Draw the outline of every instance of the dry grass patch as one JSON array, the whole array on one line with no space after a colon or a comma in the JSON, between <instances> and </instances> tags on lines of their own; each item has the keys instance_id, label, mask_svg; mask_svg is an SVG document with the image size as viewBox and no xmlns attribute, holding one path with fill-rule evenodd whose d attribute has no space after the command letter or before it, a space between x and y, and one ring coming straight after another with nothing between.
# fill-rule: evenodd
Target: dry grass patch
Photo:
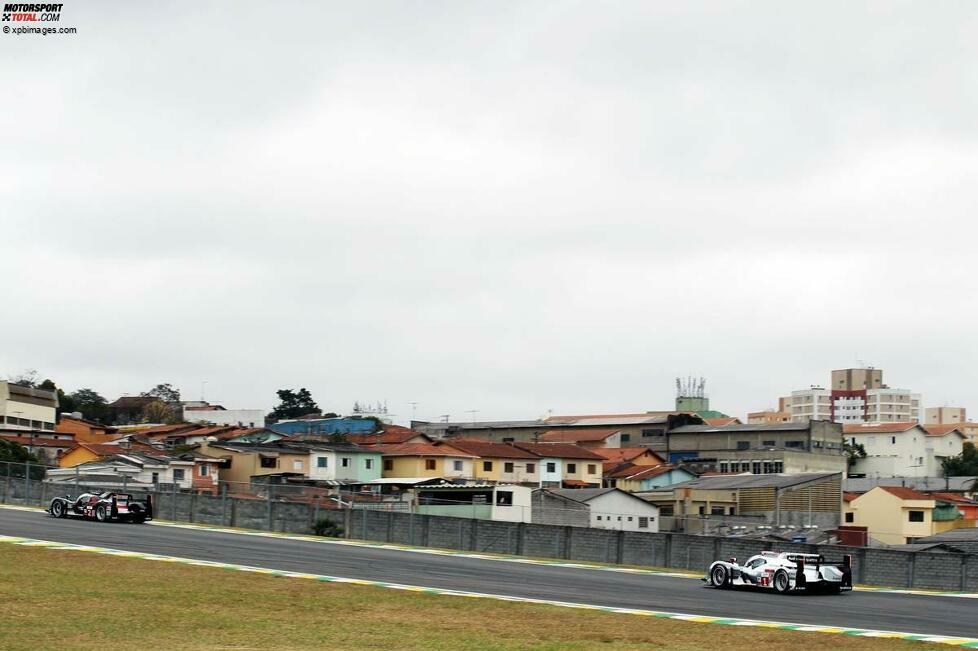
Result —
<instances>
[{"instance_id":1,"label":"dry grass patch","mask_svg":"<svg viewBox=\"0 0 978 651\"><path fill-rule=\"evenodd\" d=\"M722 644L724 651L797 648L809 650L863 649L890 650L937 648L919 643L764 629L729 627L480 599L432 595L260 575L227 570L72 552L3 545L0 551L0 648L13 650L56 649L418 649L522 650L661 649L684 651L714 651Z\"/></svg>"}]
</instances>

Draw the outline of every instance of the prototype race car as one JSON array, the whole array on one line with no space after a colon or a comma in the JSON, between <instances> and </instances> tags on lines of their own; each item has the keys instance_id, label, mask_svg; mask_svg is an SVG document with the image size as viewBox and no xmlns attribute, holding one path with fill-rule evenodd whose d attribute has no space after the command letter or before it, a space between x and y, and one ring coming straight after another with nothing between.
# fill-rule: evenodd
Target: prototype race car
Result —
<instances>
[{"instance_id":1,"label":"prototype race car","mask_svg":"<svg viewBox=\"0 0 978 651\"><path fill-rule=\"evenodd\" d=\"M100 494L84 493L73 499L68 495L61 497L55 497L51 502L47 510L53 517L60 518L71 516L92 519L101 522L114 521L142 523L153 518L152 496L147 495L145 501L136 501L131 494L110 492Z\"/></svg>"},{"instance_id":2,"label":"prototype race car","mask_svg":"<svg viewBox=\"0 0 978 651\"><path fill-rule=\"evenodd\" d=\"M769 589L782 594L795 590L805 590L809 592L824 592L836 594L842 591L852 589L851 556L846 554L841 563L827 563L822 555L784 552L765 551L751 557L743 565L737 564L735 557L725 561L716 561L711 564L704 580L714 587L750 586Z\"/></svg>"}]
</instances>

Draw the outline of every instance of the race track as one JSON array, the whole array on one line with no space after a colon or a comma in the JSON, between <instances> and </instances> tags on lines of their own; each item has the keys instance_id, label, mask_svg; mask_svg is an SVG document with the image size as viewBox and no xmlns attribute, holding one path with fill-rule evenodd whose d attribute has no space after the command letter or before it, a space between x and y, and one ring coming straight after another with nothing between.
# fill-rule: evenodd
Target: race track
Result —
<instances>
[{"instance_id":1,"label":"race track","mask_svg":"<svg viewBox=\"0 0 978 651\"><path fill-rule=\"evenodd\" d=\"M805 624L897 631L942 636L978 637L978 603L975 599L866 592L852 592L838 596L801 594L785 596L747 590L716 590L705 587L700 581L684 578L535 565L356 546L234 534L157 525L107 524L68 519L56 520L41 512L0 509L0 535L14 536L294 571L458 590L621 607L735 618L762 619Z\"/></svg>"}]
</instances>

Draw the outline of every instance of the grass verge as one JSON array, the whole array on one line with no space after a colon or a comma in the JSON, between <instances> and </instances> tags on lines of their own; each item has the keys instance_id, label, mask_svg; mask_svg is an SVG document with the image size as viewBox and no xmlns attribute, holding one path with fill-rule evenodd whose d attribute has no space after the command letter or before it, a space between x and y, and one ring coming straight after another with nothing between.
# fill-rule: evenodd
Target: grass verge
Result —
<instances>
[{"instance_id":1,"label":"grass verge","mask_svg":"<svg viewBox=\"0 0 978 651\"><path fill-rule=\"evenodd\" d=\"M683 651L714 651L720 643L726 651L771 648L908 650L940 647L904 641L691 623L546 606L423 594L259 575L216 569L71 552L2 545L0 553L0 646L5 649L313 649L439 649L518 650L665 649Z\"/></svg>"}]
</instances>

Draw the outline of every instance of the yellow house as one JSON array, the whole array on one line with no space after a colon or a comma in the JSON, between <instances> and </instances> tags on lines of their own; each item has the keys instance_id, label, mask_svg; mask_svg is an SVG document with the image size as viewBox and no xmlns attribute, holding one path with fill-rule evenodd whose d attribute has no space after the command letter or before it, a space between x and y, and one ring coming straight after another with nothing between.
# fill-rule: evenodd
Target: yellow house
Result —
<instances>
[{"instance_id":1,"label":"yellow house","mask_svg":"<svg viewBox=\"0 0 978 651\"><path fill-rule=\"evenodd\" d=\"M310 451L271 444L239 444L202 442L198 448L201 453L224 460L226 464L219 470L219 479L223 482L229 482L228 491L234 492L238 489L247 490L253 476L268 475L283 473L300 473L308 476Z\"/></svg>"},{"instance_id":2,"label":"yellow house","mask_svg":"<svg viewBox=\"0 0 978 651\"><path fill-rule=\"evenodd\" d=\"M474 439L451 439L450 441L436 443L437 447L447 446L479 458L474 461L474 478L509 484L526 484L536 486L540 486L540 472L541 458L533 453L505 443L497 443Z\"/></svg>"},{"instance_id":3,"label":"yellow house","mask_svg":"<svg viewBox=\"0 0 978 651\"><path fill-rule=\"evenodd\" d=\"M845 520L846 524L867 527L869 536L879 542L886 544L900 544L913 543L916 539L930 536L936 533L933 517L936 502L931 496L903 487L877 486L871 490L847 501Z\"/></svg>"},{"instance_id":4,"label":"yellow house","mask_svg":"<svg viewBox=\"0 0 978 651\"><path fill-rule=\"evenodd\" d=\"M478 457L446 444L435 445L428 443L405 443L401 444L379 445L371 447L382 454L382 478L416 478L435 477L458 478L474 478L474 464Z\"/></svg>"},{"instance_id":5,"label":"yellow house","mask_svg":"<svg viewBox=\"0 0 978 651\"><path fill-rule=\"evenodd\" d=\"M579 488L586 487L600 487L602 482L603 464L605 458L592 451L576 445L565 443L535 443L515 442L513 446L531 453L541 458L541 485L545 487Z\"/></svg>"},{"instance_id":6,"label":"yellow house","mask_svg":"<svg viewBox=\"0 0 978 651\"><path fill-rule=\"evenodd\" d=\"M71 468L90 461L94 461L117 454L124 454L128 451L158 451L150 446L136 442L120 444L113 444L78 442L73 447L62 454L58 460L59 466L63 468Z\"/></svg>"}]
</instances>

